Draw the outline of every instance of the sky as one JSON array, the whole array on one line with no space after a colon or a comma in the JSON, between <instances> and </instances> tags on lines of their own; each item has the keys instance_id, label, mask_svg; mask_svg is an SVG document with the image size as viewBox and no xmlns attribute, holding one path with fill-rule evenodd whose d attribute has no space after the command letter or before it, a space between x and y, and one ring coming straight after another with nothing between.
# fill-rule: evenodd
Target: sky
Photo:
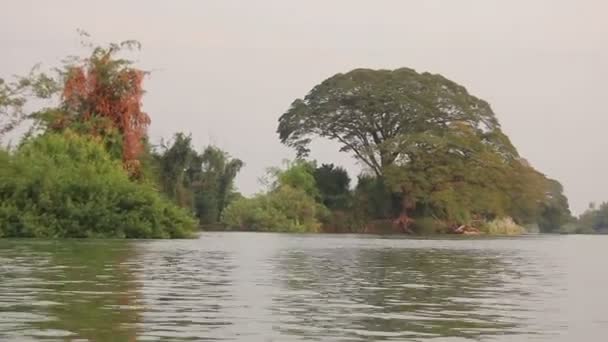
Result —
<instances>
[{"instance_id":1,"label":"sky","mask_svg":"<svg viewBox=\"0 0 608 342\"><path fill-rule=\"evenodd\" d=\"M315 85L334 74L358 68L390 69L405 67L441 74L465 86L474 95L488 101L519 152L539 170L562 183L574 213L584 212L590 202L608 201L608 85L608 2L604 0L331 0L257 0L103 1L57 0L51 1L3 0L0 13L0 77L27 73L34 64L42 62L45 67L57 66L64 56L83 53L76 30L85 29L98 44L136 38L143 44L142 51L136 55L137 66L152 72L145 84L144 108L152 118L150 133L153 141L171 137L175 132L192 133L195 146L200 149L209 144L217 145L245 162L246 166L236 180L239 190L248 195L260 190L259 180L267 167L281 164L282 160L294 157L294 153L280 144L276 131L278 117L287 110L293 100L304 96ZM313 146L312 156L320 162L332 162L346 167L354 180L362 168L349 155L338 151L339 145L319 140Z\"/></svg>"}]
</instances>

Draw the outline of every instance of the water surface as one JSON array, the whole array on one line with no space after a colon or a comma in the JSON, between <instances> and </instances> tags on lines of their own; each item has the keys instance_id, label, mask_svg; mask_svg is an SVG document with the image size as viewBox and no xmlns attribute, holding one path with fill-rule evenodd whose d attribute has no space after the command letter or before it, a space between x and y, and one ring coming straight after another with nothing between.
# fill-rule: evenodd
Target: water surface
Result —
<instances>
[{"instance_id":1,"label":"water surface","mask_svg":"<svg viewBox=\"0 0 608 342\"><path fill-rule=\"evenodd\" d=\"M608 236L553 236L489 239L415 239L344 235L290 235L254 233L204 233L196 240L129 241L56 241L0 240L0 341L432 341L441 342L470 341L605 341L608 335L608 276L605 265L608 258Z\"/></svg>"}]
</instances>

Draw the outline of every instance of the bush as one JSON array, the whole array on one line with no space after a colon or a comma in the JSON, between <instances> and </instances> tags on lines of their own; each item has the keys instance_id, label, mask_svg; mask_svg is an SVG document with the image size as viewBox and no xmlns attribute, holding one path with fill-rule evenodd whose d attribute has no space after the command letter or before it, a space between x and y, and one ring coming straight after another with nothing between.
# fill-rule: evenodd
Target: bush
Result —
<instances>
[{"instance_id":1,"label":"bush","mask_svg":"<svg viewBox=\"0 0 608 342\"><path fill-rule=\"evenodd\" d=\"M356 233L365 231L365 222L360 221L353 215L352 211L336 210L331 210L322 219L322 231L328 233Z\"/></svg>"},{"instance_id":2,"label":"bush","mask_svg":"<svg viewBox=\"0 0 608 342\"><path fill-rule=\"evenodd\" d=\"M303 190L293 188L289 186L282 186L267 194L259 195L253 198L241 198L231 203L225 210L222 217L222 222L230 229L283 232L317 232L320 227L319 219L326 215L326 209L317 202Z\"/></svg>"},{"instance_id":3,"label":"bush","mask_svg":"<svg viewBox=\"0 0 608 342\"><path fill-rule=\"evenodd\" d=\"M525 228L521 226L516 223L509 217L503 218L498 218L492 221L485 223L480 229L490 235L518 235L525 234L526 232Z\"/></svg>"},{"instance_id":4,"label":"bush","mask_svg":"<svg viewBox=\"0 0 608 342\"><path fill-rule=\"evenodd\" d=\"M224 211L221 221L230 229L243 230L262 230L262 227L267 220L267 214L263 209L261 196L257 196L253 198L240 198L231 203Z\"/></svg>"},{"instance_id":5,"label":"bush","mask_svg":"<svg viewBox=\"0 0 608 342\"><path fill-rule=\"evenodd\" d=\"M162 198L152 186L131 181L119 162L112 159L101 145L94 140L68 132L64 134L48 134L27 142L12 155L2 154L0 164L0 233L7 237L39 237L52 238L73 237L77 238L96 237L141 238L178 238L190 236L197 222L186 212Z\"/></svg>"}]
</instances>

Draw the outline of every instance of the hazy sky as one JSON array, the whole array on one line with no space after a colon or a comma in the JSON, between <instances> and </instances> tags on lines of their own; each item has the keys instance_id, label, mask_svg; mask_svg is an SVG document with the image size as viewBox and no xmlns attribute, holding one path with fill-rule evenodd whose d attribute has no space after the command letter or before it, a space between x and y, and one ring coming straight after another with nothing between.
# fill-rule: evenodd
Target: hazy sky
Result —
<instances>
[{"instance_id":1,"label":"hazy sky","mask_svg":"<svg viewBox=\"0 0 608 342\"><path fill-rule=\"evenodd\" d=\"M278 118L295 98L304 96L308 90L327 77L359 67L374 68L410 67L420 71L439 73L467 87L471 93L490 102L505 130L519 150L536 168L563 183L573 209L579 213L592 201L608 200L608 86L608 2L604 0L386 0L315 0L297 1L281 0L105 1L59 0L47 1L3 0L0 15L0 75L24 74L38 61L53 67L63 56L80 52L76 28L86 29L99 43L137 38L143 45L138 65L154 72L146 81L145 110L152 116L151 135L154 141L178 131L191 132L198 148L213 142L248 164L238 179L238 186L245 194L259 190L258 179L267 168L294 154L281 145L275 132ZM336 145L324 142L314 145L313 157L347 166L353 179L360 167L347 155L338 152Z\"/></svg>"}]
</instances>

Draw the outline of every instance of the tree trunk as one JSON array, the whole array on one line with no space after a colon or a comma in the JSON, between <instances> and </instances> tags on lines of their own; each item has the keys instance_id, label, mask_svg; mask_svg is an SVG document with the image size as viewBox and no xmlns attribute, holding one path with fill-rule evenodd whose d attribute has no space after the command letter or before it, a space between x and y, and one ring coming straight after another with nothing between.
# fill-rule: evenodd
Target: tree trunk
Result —
<instances>
[{"instance_id":1,"label":"tree trunk","mask_svg":"<svg viewBox=\"0 0 608 342\"><path fill-rule=\"evenodd\" d=\"M414 219L410 218L408 214L409 211L414 209L415 205L408 195L407 189L402 188L401 211L398 218L393 222L403 233L409 234L413 234L411 227L410 229L410 224L414 222Z\"/></svg>"}]
</instances>

